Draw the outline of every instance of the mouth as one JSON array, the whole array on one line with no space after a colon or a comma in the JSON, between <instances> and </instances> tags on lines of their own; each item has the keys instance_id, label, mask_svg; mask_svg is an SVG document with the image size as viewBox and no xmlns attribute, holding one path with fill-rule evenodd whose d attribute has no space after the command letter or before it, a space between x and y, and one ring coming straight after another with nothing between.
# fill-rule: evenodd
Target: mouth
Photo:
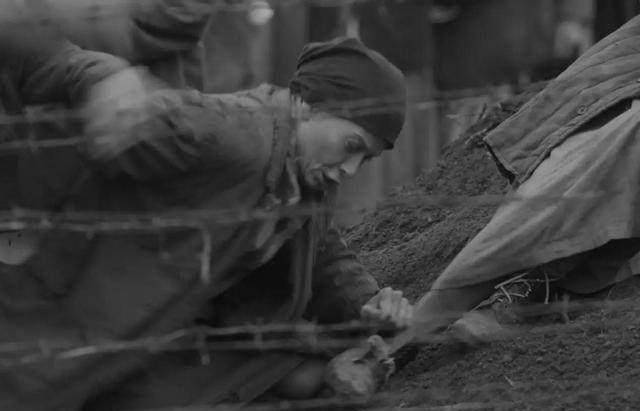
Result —
<instances>
[{"instance_id":1,"label":"mouth","mask_svg":"<svg viewBox=\"0 0 640 411\"><path fill-rule=\"evenodd\" d=\"M326 170L320 169L315 169L309 171L306 179L308 184L313 188L321 190L324 190L334 186L338 186L340 183L340 181L328 174Z\"/></svg>"}]
</instances>

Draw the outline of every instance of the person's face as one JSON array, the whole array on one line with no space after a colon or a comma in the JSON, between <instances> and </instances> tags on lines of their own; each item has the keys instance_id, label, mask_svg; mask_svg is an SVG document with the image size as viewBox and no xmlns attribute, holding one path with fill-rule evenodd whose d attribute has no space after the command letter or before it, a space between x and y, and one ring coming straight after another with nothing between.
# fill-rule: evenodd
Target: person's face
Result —
<instances>
[{"instance_id":1,"label":"person's face","mask_svg":"<svg viewBox=\"0 0 640 411\"><path fill-rule=\"evenodd\" d=\"M298 133L298 152L306 185L314 189L322 190L334 184L340 184L343 178L354 176L365 161L380 155L384 148L383 142L369 134L364 129L352 122L322 113L317 113L299 124Z\"/></svg>"}]
</instances>

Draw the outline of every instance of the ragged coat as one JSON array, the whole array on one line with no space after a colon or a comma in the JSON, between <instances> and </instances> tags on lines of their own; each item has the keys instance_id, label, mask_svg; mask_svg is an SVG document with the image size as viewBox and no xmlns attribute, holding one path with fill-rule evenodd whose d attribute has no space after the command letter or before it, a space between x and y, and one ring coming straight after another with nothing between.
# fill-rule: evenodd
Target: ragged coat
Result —
<instances>
[{"instance_id":1,"label":"ragged coat","mask_svg":"<svg viewBox=\"0 0 640 411\"><path fill-rule=\"evenodd\" d=\"M180 214L184 209L211 213L212 219L185 221L185 228L152 228L135 232L71 232L57 229L39 234L35 253L26 263L16 266L2 265L0 302L3 342L66 341L81 346L100 339L128 339L160 335L194 325L197 318L215 326L252 320L279 321L310 319L331 322L357 318L361 306L377 292L377 285L331 227L327 214L316 209L327 201L301 187L292 153L292 124L287 103L277 99L276 88L265 86L252 91L228 95L206 95L193 91L160 90L151 98L150 115L125 135L123 149L109 156L95 155L100 149L89 141L88 145L13 152L9 156L16 166L15 183L1 186L3 206L72 213L76 212ZM211 366L196 365L197 353L188 353L179 358L140 352L122 352L0 369L0 408L18 410L75 410L93 398L89 409L97 409L98 404L115 407L187 405L200 401L213 402L231 398L249 401L298 365L301 359L289 356L212 355ZM255 211L281 206L302 207L311 212L305 215L294 214L274 220L245 218ZM257 370L269 371L265 380L249 384ZM133 396L118 387L121 381L138 388ZM203 282L203 252L207 260L209 282ZM174 377L183 375L184 386L177 393ZM260 297L248 299L258 285Z\"/></svg>"},{"instance_id":2,"label":"ragged coat","mask_svg":"<svg viewBox=\"0 0 640 411\"><path fill-rule=\"evenodd\" d=\"M504 122L486 137L485 141L505 174L517 185L526 180L549 153L569 136L609 109L621 102L640 95L640 53L637 46L640 36L640 17L636 17L619 29L595 45L508 120Z\"/></svg>"},{"instance_id":3,"label":"ragged coat","mask_svg":"<svg viewBox=\"0 0 640 411\"><path fill-rule=\"evenodd\" d=\"M637 115L638 107L630 102L640 97L640 54L637 45L640 40L640 17L637 17L595 45L516 113L487 135L485 141L499 168L513 184L516 194L526 199L507 202L501 206L486 227L459 253L434 284L433 289L445 289L463 287L502 279L509 274L525 271L566 258L582 254L584 263L576 269L576 278L569 286L586 293L593 292L615 280L617 267L610 269L604 281L599 280L587 286L586 273L589 269L588 253L613 241L640 237L639 180L637 130L640 125Z\"/></svg>"},{"instance_id":4,"label":"ragged coat","mask_svg":"<svg viewBox=\"0 0 640 411\"><path fill-rule=\"evenodd\" d=\"M300 357L285 355L213 355L210 367L202 366L194 352L174 356L141 352L127 352L53 361L37 357L58 342L80 346L102 339L125 339L158 335L203 322L212 325L226 325L260 318L264 321L306 319L332 323L358 317L360 307L378 290L375 282L340 239L323 212L272 220L234 220L258 208L286 205L314 210L321 199L300 187L291 157L291 125L287 102L275 101L276 89L266 86L249 92L219 96L180 91L161 90L152 98L151 115L123 137L128 141L117 155L98 156L95 144L5 150L1 152L0 208L5 211L20 207L49 212L63 212L82 219L83 212L143 214L173 212L190 209L213 213L213 220L198 221L197 227L118 232L51 230L13 233L16 244L29 237L26 262L15 265L0 263L0 324L3 343L17 343L21 350L2 353L0 409L25 410L124 409L134 407L181 405L227 399L251 400L300 363ZM85 51L25 20L9 20L0 27L0 64L4 81L0 96L6 114L23 115L30 104L61 103L71 108L80 106L91 86L128 66L124 61L107 54ZM30 134L30 126L12 123L3 129L4 141L49 138L46 133ZM35 353L35 363L15 364L21 359ZM208 284L202 282L203 265L210 266ZM15 244L1 247L11 254ZM260 373L265 379L250 378ZM76 137L75 130L64 137Z\"/></svg>"}]
</instances>

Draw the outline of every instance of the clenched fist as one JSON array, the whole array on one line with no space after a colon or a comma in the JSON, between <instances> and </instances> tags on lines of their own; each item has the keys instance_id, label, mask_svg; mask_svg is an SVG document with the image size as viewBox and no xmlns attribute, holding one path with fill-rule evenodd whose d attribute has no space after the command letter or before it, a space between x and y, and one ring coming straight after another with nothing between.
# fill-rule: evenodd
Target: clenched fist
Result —
<instances>
[{"instance_id":1,"label":"clenched fist","mask_svg":"<svg viewBox=\"0 0 640 411\"><path fill-rule=\"evenodd\" d=\"M388 323L398 328L405 328L410 326L413 315L413 307L403 295L402 291L396 290L388 287L383 289L362 307L361 315L364 320L371 320L383 323Z\"/></svg>"}]
</instances>

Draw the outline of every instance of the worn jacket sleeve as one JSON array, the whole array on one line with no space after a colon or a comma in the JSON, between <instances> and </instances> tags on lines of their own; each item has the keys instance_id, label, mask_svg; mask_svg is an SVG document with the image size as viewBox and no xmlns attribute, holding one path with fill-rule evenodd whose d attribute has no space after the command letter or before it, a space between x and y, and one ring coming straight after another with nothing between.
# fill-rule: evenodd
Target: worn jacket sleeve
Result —
<instances>
[{"instance_id":1,"label":"worn jacket sleeve","mask_svg":"<svg viewBox=\"0 0 640 411\"><path fill-rule=\"evenodd\" d=\"M108 54L83 50L68 42L61 40L54 53L47 55L33 55L25 56L20 85L20 93L26 104L41 104L59 101L75 105L84 101L91 87L107 77L116 73L128 66L126 62Z\"/></svg>"},{"instance_id":2,"label":"worn jacket sleeve","mask_svg":"<svg viewBox=\"0 0 640 411\"><path fill-rule=\"evenodd\" d=\"M308 312L308 316L324 323L332 323L350 321L359 318L361 307L378 292L379 288L377 283L358 259L356 255L346 244L335 227L331 227L321 247L314 271L313 297Z\"/></svg>"},{"instance_id":3,"label":"worn jacket sleeve","mask_svg":"<svg viewBox=\"0 0 640 411\"><path fill-rule=\"evenodd\" d=\"M138 181L157 181L186 173L204 173L209 176L224 175L241 178L243 173L261 166L270 140L259 138L261 125L269 125L250 111L229 105L227 100L235 97L227 95L209 95L190 90L159 89L147 95L140 104L125 108L123 115L132 117L131 122L122 126L124 122L107 116L94 126L90 123L87 133L89 137L89 158L110 177L126 176ZM233 169L238 171L235 176Z\"/></svg>"},{"instance_id":4,"label":"worn jacket sleeve","mask_svg":"<svg viewBox=\"0 0 640 411\"><path fill-rule=\"evenodd\" d=\"M115 73L127 66L126 62L111 55L83 50L69 42L56 31L31 15L29 9L19 9L15 6L1 9L5 14L0 17L0 67L2 68L4 87L11 86L15 98L20 99L19 104L40 104L57 102L76 103L84 97L91 86L110 75ZM9 3L2 2L3 7Z\"/></svg>"}]
</instances>

